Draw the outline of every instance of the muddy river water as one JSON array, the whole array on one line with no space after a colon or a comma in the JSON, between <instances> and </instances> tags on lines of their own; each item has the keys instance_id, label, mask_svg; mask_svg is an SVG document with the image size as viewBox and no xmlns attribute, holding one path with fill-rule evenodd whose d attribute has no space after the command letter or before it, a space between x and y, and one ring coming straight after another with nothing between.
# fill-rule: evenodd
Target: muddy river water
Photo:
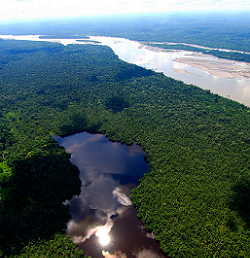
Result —
<instances>
[{"instance_id":1,"label":"muddy river water","mask_svg":"<svg viewBox=\"0 0 250 258\"><path fill-rule=\"evenodd\" d=\"M122 60L150 69L160 72L162 72L167 76L183 81L188 84L192 84L204 89L208 89L212 92L244 104L250 107L250 63L240 62L223 59L195 52L183 51L164 51L157 48L148 47L137 42L122 38L91 36L90 40L99 41L100 44L109 46ZM38 35L24 35L20 36L6 35L0 35L0 38L7 39L27 40L40 41L58 42L65 45L72 44L87 44L85 37L82 42L81 39L40 39Z\"/></svg>"},{"instance_id":2,"label":"muddy river water","mask_svg":"<svg viewBox=\"0 0 250 258\"><path fill-rule=\"evenodd\" d=\"M137 145L128 146L118 143L109 142L105 136L97 134L93 135L84 132L64 138L55 137L59 144L65 147L67 152L71 153L71 162L79 167L82 184L81 194L69 201L72 220L68 223L67 232L71 237L87 254L96 257L115 258L119 257L154 258L166 257L160 250L159 245L154 239L154 235L147 233L140 220L137 219L137 213L133 206L129 197L131 190L138 184L138 180L149 170L148 166L144 161L145 152ZM123 60L158 72L162 72L167 76L198 86L204 89L208 89L212 92L250 106L250 64L236 61L221 59L215 57L193 52L181 51L164 51L142 45L136 42L125 39L105 37L89 37L93 40L98 41L112 48L115 53ZM76 41L76 39L39 39L39 35L17 36L6 35L0 38L26 40L59 42L65 45L70 44L86 44L86 42Z\"/></svg>"},{"instance_id":3,"label":"muddy river water","mask_svg":"<svg viewBox=\"0 0 250 258\"><path fill-rule=\"evenodd\" d=\"M167 76L179 80L183 81L188 84L192 84L204 89L208 89L212 92L239 102L244 104L250 107L250 63L240 62L218 58L210 55L205 55L197 52L181 51L163 51L157 48L148 47L136 42L125 39L102 37L91 37L91 39L100 41L102 44L107 45L113 49L113 50L121 59L134 64L163 73Z\"/></svg>"}]
</instances>

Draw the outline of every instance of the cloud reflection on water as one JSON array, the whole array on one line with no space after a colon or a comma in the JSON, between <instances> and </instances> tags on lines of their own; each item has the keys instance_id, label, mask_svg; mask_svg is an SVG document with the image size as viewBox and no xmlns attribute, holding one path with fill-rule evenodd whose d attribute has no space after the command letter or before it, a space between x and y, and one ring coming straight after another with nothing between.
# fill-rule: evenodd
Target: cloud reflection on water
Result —
<instances>
[{"instance_id":1,"label":"cloud reflection on water","mask_svg":"<svg viewBox=\"0 0 250 258\"><path fill-rule=\"evenodd\" d=\"M70 211L72 218L67 227L67 234L69 234L74 242L79 243L79 247L84 249L87 255L109 257L143 257L147 254L153 257L165 257L161 252L157 243L148 235L141 222L137 218L137 214L129 197L131 190L137 185L138 181L148 170L148 166L144 160L145 153L138 145L128 146L122 144L109 142L105 136L101 135L92 135L85 132L64 138L57 138L59 144L65 147L67 152L71 152L71 162L79 167L82 183L81 194L66 202L70 207ZM102 231L104 231L106 240L110 238L110 242L104 242L100 239Z\"/></svg>"}]
</instances>

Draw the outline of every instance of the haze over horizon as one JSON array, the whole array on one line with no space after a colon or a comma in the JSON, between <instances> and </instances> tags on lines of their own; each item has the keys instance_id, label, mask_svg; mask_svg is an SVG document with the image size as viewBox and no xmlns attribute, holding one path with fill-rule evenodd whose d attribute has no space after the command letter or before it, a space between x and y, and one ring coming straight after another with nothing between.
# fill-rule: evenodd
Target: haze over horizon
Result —
<instances>
[{"instance_id":1,"label":"haze over horizon","mask_svg":"<svg viewBox=\"0 0 250 258\"><path fill-rule=\"evenodd\" d=\"M123 14L151 13L164 12L203 11L216 11L220 10L225 11L250 11L250 2L246 0L207 0L202 3L198 0L176 0L173 4L173 1L167 0L109 0L105 1L97 0L88 1L84 0L41 0L0 0L0 22L14 22L18 21L41 20L61 18L66 18L90 16L102 15Z\"/></svg>"}]
</instances>

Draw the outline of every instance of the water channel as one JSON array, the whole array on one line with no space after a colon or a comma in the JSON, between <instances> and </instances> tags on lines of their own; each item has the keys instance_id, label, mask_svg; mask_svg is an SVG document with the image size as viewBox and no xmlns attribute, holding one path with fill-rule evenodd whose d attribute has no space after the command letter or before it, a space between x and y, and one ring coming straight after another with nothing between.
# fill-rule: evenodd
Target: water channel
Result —
<instances>
[{"instance_id":1,"label":"water channel","mask_svg":"<svg viewBox=\"0 0 250 258\"><path fill-rule=\"evenodd\" d=\"M72 219L68 224L67 232L80 247L84 249L88 256L112 258L121 257L152 258L165 257L161 251L152 234L147 233L141 222L137 219L135 210L129 198L130 190L136 186L140 178L148 171L148 167L143 158L145 154L139 146L129 146L111 142L103 135L94 135L84 132L64 138L55 137L59 144L65 147L67 152L71 153L71 162L79 167L82 184L81 195L66 202L70 205ZM139 43L124 39L104 37L90 37L91 40L95 40L109 46L121 59L134 64L163 73L167 76L195 85L244 104L250 106L250 78L242 76L242 69L248 76L250 69L250 65L243 62L237 62L185 51L165 52L144 46ZM75 39L41 39L36 35L29 36L0 36L0 38L26 40L59 42L65 45L70 44L86 44ZM225 74L233 70L233 78L225 78ZM203 61L206 65L202 66Z\"/></svg>"},{"instance_id":2,"label":"water channel","mask_svg":"<svg viewBox=\"0 0 250 258\"><path fill-rule=\"evenodd\" d=\"M70 235L74 242L79 243L80 248L84 249L87 255L95 257L124 257L149 257L155 258L166 257L161 251L158 244L154 239L154 235L147 233L140 220L137 219L137 213L129 198L130 192L138 183L138 181L149 169L148 165L144 160L145 153L139 146L135 145L129 146L119 143L110 142L104 135L83 132L63 138L54 136L60 145L65 147L67 152L71 153L71 162L79 167L82 183L81 194L66 202L70 207L70 211L72 218L67 227L67 234Z\"/></svg>"},{"instance_id":3,"label":"water channel","mask_svg":"<svg viewBox=\"0 0 250 258\"><path fill-rule=\"evenodd\" d=\"M126 39L105 37L92 37L90 39L99 41L104 45L111 47L114 52L123 60L158 72L163 72L166 76L183 81L188 84L192 84L204 89L208 89L212 92L239 102L244 104L250 107L250 64L248 63L222 59L216 57L195 52L183 51L162 51L156 48L150 48L142 45L138 42L131 41ZM248 75L244 78L238 71L243 71Z\"/></svg>"},{"instance_id":4,"label":"water channel","mask_svg":"<svg viewBox=\"0 0 250 258\"><path fill-rule=\"evenodd\" d=\"M123 60L158 72L162 72L167 76L183 81L188 84L192 84L204 89L208 89L212 92L231 99L246 105L250 107L250 63L240 62L218 58L213 56L205 55L196 52L182 51L164 51L154 48L144 46L137 42L122 38L91 36L90 40L98 41L103 45L107 45ZM7 39L26 40L41 41L58 42L64 45L73 44L87 44L86 39L82 39L85 41L80 41L80 39L40 39L38 35L24 35L20 36L6 35L0 35L0 38Z\"/></svg>"}]
</instances>

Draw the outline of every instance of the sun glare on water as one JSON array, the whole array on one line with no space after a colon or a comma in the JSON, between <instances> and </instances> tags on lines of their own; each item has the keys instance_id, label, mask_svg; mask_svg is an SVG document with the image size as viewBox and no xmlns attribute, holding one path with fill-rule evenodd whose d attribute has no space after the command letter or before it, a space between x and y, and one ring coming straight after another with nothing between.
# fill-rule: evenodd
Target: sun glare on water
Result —
<instances>
[{"instance_id":1,"label":"sun glare on water","mask_svg":"<svg viewBox=\"0 0 250 258\"><path fill-rule=\"evenodd\" d=\"M110 241L110 238L108 234L103 234L103 235L99 237L100 244L104 246L108 245Z\"/></svg>"},{"instance_id":2,"label":"sun glare on water","mask_svg":"<svg viewBox=\"0 0 250 258\"><path fill-rule=\"evenodd\" d=\"M99 241L102 246L105 246L109 244L110 240L110 238L108 234L110 230L111 229L106 227L106 226L102 226L104 227L99 228L95 234L95 235L99 237Z\"/></svg>"}]
</instances>

